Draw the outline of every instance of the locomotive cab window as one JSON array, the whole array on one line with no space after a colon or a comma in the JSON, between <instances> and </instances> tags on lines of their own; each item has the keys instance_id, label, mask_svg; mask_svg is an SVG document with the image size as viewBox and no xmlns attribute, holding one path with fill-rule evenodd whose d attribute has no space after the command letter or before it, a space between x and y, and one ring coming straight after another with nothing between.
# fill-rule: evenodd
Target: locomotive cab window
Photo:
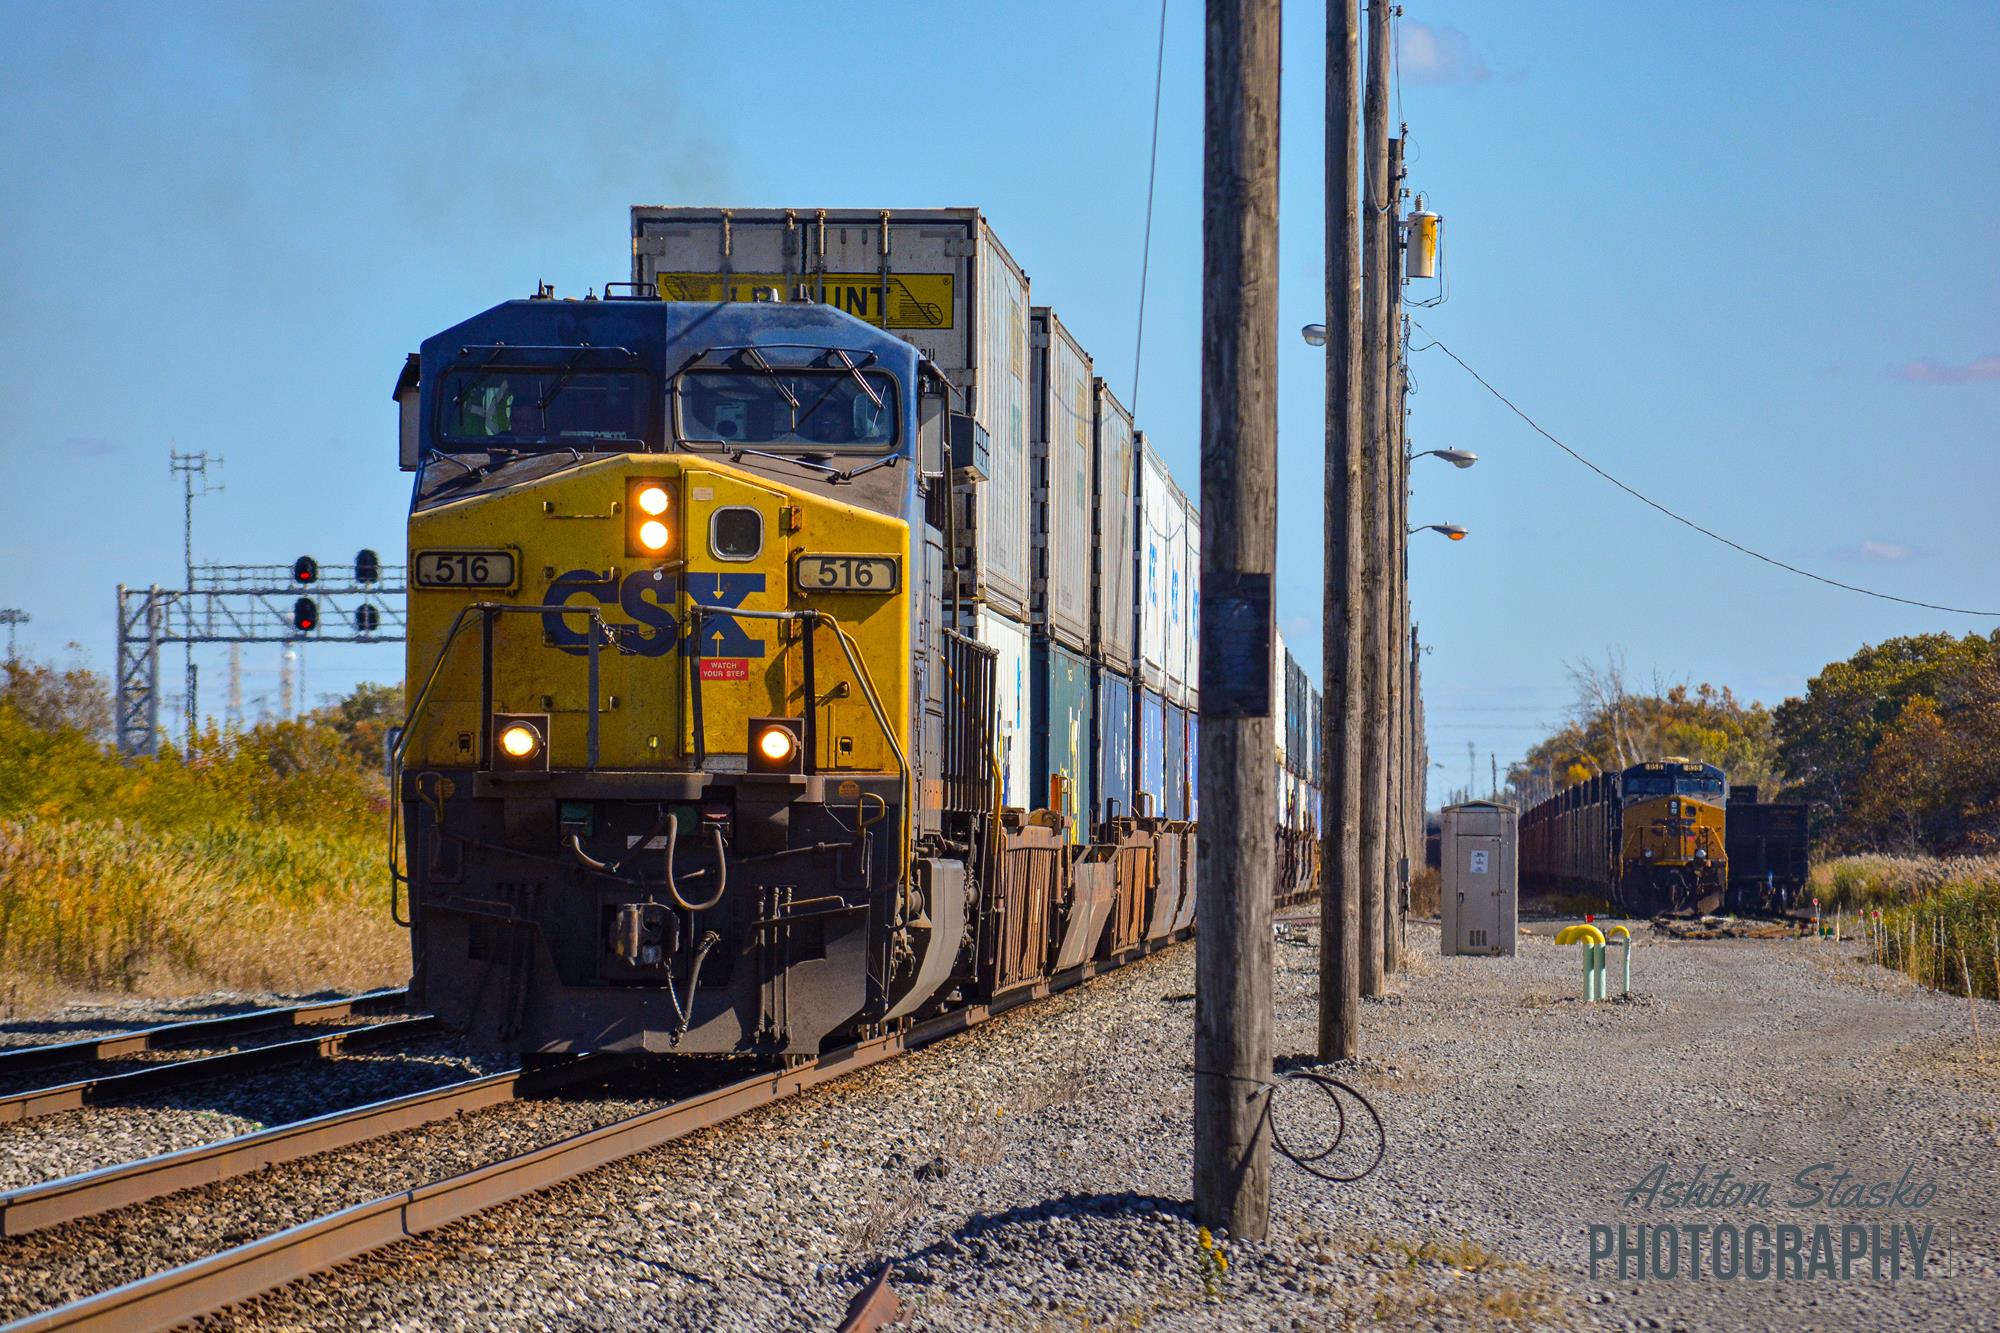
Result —
<instances>
[{"instance_id":1,"label":"locomotive cab window","mask_svg":"<svg viewBox=\"0 0 2000 1333\"><path fill-rule=\"evenodd\" d=\"M753 507L731 506L715 510L710 521L710 547L714 558L731 561L751 561L763 552L764 515Z\"/></svg>"},{"instance_id":2,"label":"locomotive cab window","mask_svg":"<svg viewBox=\"0 0 2000 1333\"><path fill-rule=\"evenodd\" d=\"M760 357L746 362L740 356L726 368L694 368L675 380L676 426L681 439L691 445L727 448L741 446L788 453L885 452L898 443L898 391L894 378L879 371L842 367L775 367Z\"/></svg>"},{"instance_id":3,"label":"locomotive cab window","mask_svg":"<svg viewBox=\"0 0 2000 1333\"><path fill-rule=\"evenodd\" d=\"M596 448L608 444L637 446L644 440L646 418L645 377L631 373L571 372L558 368L488 368L453 372L445 377L440 400L439 437L448 444L475 447L489 445L511 448Z\"/></svg>"}]
</instances>

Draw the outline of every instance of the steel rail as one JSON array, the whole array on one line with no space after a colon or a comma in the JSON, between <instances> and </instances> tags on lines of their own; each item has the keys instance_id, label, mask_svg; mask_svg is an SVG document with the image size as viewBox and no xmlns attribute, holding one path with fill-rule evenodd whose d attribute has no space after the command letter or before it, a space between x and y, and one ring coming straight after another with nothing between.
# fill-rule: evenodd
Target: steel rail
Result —
<instances>
[{"instance_id":1,"label":"steel rail","mask_svg":"<svg viewBox=\"0 0 2000 1333\"><path fill-rule=\"evenodd\" d=\"M391 1011L401 1008L408 999L404 989L384 989L337 1000L156 1025L102 1037L47 1044L0 1048L0 1076L66 1065L104 1061L142 1052L192 1045L216 1037L230 1038L316 1022L331 1021L357 1014Z\"/></svg>"},{"instance_id":2,"label":"steel rail","mask_svg":"<svg viewBox=\"0 0 2000 1333\"><path fill-rule=\"evenodd\" d=\"M330 1151L515 1100L532 1092L548 1090L600 1073L604 1060L585 1060L560 1070L528 1074L518 1068L341 1110L240 1136L35 1184L0 1193L0 1237L12 1237L249 1174L267 1167Z\"/></svg>"},{"instance_id":3,"label":"steel rail","mask_svg":"<svg viewBox=\"0 0 2000 1333\"><path fill-rule=\"evenodd\" d=\"M330 1269L357 1257L539 1192L594 1170L977 1026L997 1015L1113 970L1192 936L1190 927L1136 947L1113 960L1089 962L993 999L926 1019L901 1032L859 1042L792 1070L758 1074L459 1175L357 1205L0 1327L0 1333L43 1333L52 1329L131 1333L168 1329Z\"/></svg>"},{"instance_id":4,"label":"steel rail","mask_svg":"<svg viewBox=\"0 0 2000 1333\"><path fill-rule=\"evenodd\" d=\"M236 1073L252 1072L307 1059L327 1056L392 1041L429 1035L442 1029L431 1016L393 1020L319 1037L308 1037L209 1056L156 1064L129 1072L25 1090L0 1096L0 1125L104 1103L110 1098L160 1090Z\"/></svg>"}]
</instances>

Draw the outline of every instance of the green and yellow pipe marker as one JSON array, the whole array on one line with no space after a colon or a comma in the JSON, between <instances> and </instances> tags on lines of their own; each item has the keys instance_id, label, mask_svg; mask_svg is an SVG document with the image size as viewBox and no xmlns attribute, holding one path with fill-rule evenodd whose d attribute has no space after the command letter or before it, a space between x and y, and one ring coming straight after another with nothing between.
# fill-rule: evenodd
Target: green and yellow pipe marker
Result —
<instances>
[{"instance_id":1,"label":"green and yellow pipe marker","mask_svg":"<svg viewBox=\"0 0 2000 1333\"><path fill-rule=\"evenodd\" d=\"M1607 936L1593 924L1584 923L1566 927L1557 934L1554 942L1559 945L1581 944L1583 948L1584 974L1584 998L1586 1002L1605 999L1607 994ZM1623 949L1624 994L1630 995L1631 955L1631 939L1628 927L1618 925L1611 928L1611 935L1617 938Z\"/></svg>"}]
</instances>

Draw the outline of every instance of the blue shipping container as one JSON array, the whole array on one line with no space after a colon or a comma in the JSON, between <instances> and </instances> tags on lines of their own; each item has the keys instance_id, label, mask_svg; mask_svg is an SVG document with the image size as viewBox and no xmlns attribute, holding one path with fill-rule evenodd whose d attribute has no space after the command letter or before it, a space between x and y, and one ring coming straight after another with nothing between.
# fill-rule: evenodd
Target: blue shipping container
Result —
<instances>
[{"instance_id":1,"label":"blue shipping container","mask_svg":"<svg viewBox=\"0 0 2000 1333\"><path fill-rule=\"evenodd\" d=\"M1198 745L1199 715L1197 710L1190 709L1186 715L1187 755L1186 767L1188 800L1186 817L1190 820L1197 820L1199 816L1198 785Z\"/></svg>"},{"instance_id":2,"label":"blue shipping container","mask_svg":"<svg viewBox=\"0 0 2000 1333\"><path fill-rule=\"evenodd\" d=\"M1051 777L1058 774L1069 780L1063 812L1070 822L1069 839L1076 842L1089 842L1092 829L1092 752L1094 744L1091 667L1088 659L1039 634L1032 643L1032 732L1030 739L1033 778L1038 805L1047 802Z\"/></svg>"},{"instance_id":3,"label":"blue shipping container","mask_svg":"<svg viewBox=\"0 0 2000 1333\"><path fill-rule=\"evenodd\" d=\"M1186 710L1170 703L1166 705L1164 723L1166 790L1163 811L1166 818L1173 820L1187 819L1186 762Z\"/></svg>"},{"instance_id":4,"label":"blue shipping container","mask_svg":"<svg viewBox=\"0 0 2000 1333\"><path fill-rule=\"evenodd\" d=\"M1166 808L1165 703L1161 693L1141 687L1137 734L1139 799L1137 803L1142 812L1164 817Z\"/></svg>"},{"instance_id":5,"label":"blue shipping container","mask_svg":"<svg viewBox=\"0 0 2000 1333\"><path fill-rule=\"evenodd\" d=\"M1134 774L1133 757L1134 727L1131 681L1121 674L1102 666L1094 668L1093 717L1097 736L1092 773L1092 792L1096 803L1095 822L1133 815Z\"/></svg>"}]
</instances>

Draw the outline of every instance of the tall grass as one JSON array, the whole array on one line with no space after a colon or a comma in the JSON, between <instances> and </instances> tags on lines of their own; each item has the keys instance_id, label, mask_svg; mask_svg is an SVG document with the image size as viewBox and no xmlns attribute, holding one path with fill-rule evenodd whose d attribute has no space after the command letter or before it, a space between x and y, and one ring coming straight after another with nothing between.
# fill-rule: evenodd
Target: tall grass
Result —
<instances>
[{"instance_id":1,"label":"tall grass","mask_svg":"<svg viewBox=\"0 0 2000 1333\"><path fill-rule=\"evenodd\" d=\"M383 862L387 789L322 721L291 722L205 737L191 760L172 753L128 763L74 729L45 730L28 724L8 701L0 698L0 971L10 988L35 991L114 990L163 994L215 987L294 991L381 985L408 976L407 936L389 919Z\"/></svg>"},{"instance_id":2,"label":"tall grass","mask_svg":"<svg viewBox=\"0 0 2000 1333\"><path fill-rule=\"evenodd\" d=\"M1865 855L1837 859L1814 868L1810 884L1824 914L1836 910L1860 915L1863 935L1875 960L1934 988L1964 995L2000 998L2000 857L1935 858Z\"/></svg>"}]
</instances>

